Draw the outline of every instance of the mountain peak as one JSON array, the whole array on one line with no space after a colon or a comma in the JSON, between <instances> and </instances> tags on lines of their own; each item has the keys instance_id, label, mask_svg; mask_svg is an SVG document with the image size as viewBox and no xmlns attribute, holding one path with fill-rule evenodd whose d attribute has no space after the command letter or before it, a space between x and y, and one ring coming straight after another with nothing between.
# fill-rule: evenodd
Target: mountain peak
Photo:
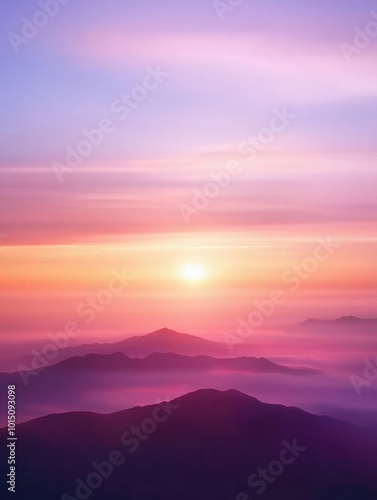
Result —
<instances>
[{"instance_id":1,"label":"mountain peak","mask_svg":"<svg viewBox=\"0 0 377 500\"><path fill-rule=\"evenodd\" d=\"M339 322L346 323L357 322L362 321L362 319L358 317L350 315L348 316L344 316L340 317L337 321Z\"/></svg>"},{"instance_id":2,"label":"mountain peak","mask_svg":"<svg viewBox=\"0 0 377 500\"><path fill-rule=\"evenodd\" d=\"M305 320L302 324L315 324L322 323L335 324L339 323L344 324L361 322L365 320L358 317L351 315L347 315L349 316L343 316L339 318L331 320L332 319L325 319L309 318Z\"/></svg>"},{"instance_id":3,"label":"mountain peak","mask_svg":"<svg viewBox=\"0 0 377 500\"><path fill-rule=\"evenodd\" d=\"M221 402L226 403L231 406L232 402L239 401L247 404L251 404L259 406L271 406L262 402L256 398L234 389L223 390L211 389L199 389L174 399L173 402L178 401L181 403L189 404L190 406L203 407L204 404L209 405L221 403Z\"/></svg>"},{"instance_id":4,"label":"mountain peak","mask_svg":"<svg viewBox=\"0 0 377 500\"><path fill-rule=\"evenodd\" d=\"M162 328L152 332L151 334L156 335L179 335L179 332L176 331L168 328L166 327L164 327Z\"/></svg>"}]
</instances>

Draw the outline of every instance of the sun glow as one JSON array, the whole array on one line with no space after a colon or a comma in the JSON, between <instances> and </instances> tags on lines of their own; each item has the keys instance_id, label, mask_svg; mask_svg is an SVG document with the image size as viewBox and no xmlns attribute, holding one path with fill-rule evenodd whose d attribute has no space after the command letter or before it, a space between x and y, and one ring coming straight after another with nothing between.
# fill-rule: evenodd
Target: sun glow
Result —
<instances>
[{"instance_id":1,"label":"sun glow","mask_svg":"<svg viewBox=\"0 0 377 500\"><path fill-rule=\"evenodd\" d=\"M193 263L189 263L182 267L182 268L180 272L181 277L186 280L191 281L198 281L202 280L206 277L207 273L203 266L199 264Z\"/></svg>"}]
</instances>

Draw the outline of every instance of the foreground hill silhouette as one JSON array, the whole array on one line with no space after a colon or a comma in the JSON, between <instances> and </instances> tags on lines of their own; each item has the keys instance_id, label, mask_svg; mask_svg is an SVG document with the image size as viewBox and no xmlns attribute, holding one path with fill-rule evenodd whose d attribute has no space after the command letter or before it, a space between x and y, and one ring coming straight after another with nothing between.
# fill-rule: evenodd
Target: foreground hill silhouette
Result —
<instances>
[{"instance_id":1,"label":"foreground hill silhouette","mask_svg":"<svg viewBox=\"0 0 377 500\"><path fill-rule=\"evenodd\" d=\"M157 405L135 408L107 415L88 413L74 413L51 415L19 425L17 431L18 476L16 497L21 500L46 500L76 497L77 478L86 483L89 474L95 472L93 462L102 463L116 450L123 461L106 480L100 476L100 485L91 494L79 489L80 497L101 500L243 500L257 498L256 490L246 484L250 475L278 460L287 442L291 448L297 444L301 450L290 465L286 465L283 472L268 485L262 497L267 500L373 500L377 499L376 454L376 439L349 424L325 417L314 416L299 409L266 404L237 391L200 390L173 400L159 415L166 413L166 419L152 425ZM142 439L129 441L132 426L153 430ZM1 473L5 478L5 462L2 456ZM1 430L0 435L4 440L6 430Z\"/></svg>"}]
</instances>

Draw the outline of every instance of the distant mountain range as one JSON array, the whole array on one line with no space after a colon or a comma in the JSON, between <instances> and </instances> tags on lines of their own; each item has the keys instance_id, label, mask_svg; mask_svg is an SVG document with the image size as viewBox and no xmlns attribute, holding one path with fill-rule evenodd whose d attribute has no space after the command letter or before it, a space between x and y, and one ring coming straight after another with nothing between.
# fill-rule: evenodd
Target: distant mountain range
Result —
<instances>
[{"instance_id":1,"label":"distant mountain range","mask_svg":"<svg viewBox=\"0 0 377 500\"><path fill-rule=\"evenodd\" d=\"M144 358L154 353L173 353L189 357L200 356L207 356L219 358L223 358L228 356L236 357L236 354L230 355L229 350L225 343L208 340L194 335L182 333L167 328L163 328L145 335L135 336L113 343L104 343L84 344L59 350L58 356L55 360L50 362L51 365L59 361L79 356L81 357L90 354L105 354L122 353L132 358ZM338 319L332 320L314 319L310 318L303 322L292 326L286 327L283 329L318 326L325 327L346 327L351 326L369 327L377 326L377 319L362 319L352 316L345 316ZM242 353L248 355L251 348L246 345L239 345L237 351L238 356ZM27 357L24 361L26 365L30 365L31 358Z\"/></svg>"},{"instance_id":2,"label":"distant mountain range","mask_svg":"<svg viewBox=\"0 0 377 500\"><path fill-rule=\"evenodd\" d=\"M50 367L46 367L46 372L52 373L52 372L68 370L84 370L131 371L137 373L141 372L160 371L168 372L183 371L189 371L194 374L197 371L217 371L221 370L234 371L243 371L253 373L288 373L295 374L304 370L290 368L276 364L264 358L245 357L237 358L215 358L203 355L190 357L173 353L162 353L158 352L151 354L145 358L132 358L120 352L107 355L99 354L91 354L81 357L70 358Z\"/></svg>"},{"instance_id":3,"label":"distant mountain range","mask_svg":"<svg viewBox=\"0 0 377 500\"><path fill-rule=\"evenodd\" d=\"M207 356L185 356L173 353L154 353L144 358L131 358L121 352L109 354L89 354L85 356L66 359L39 372L24 373L23 378L29 383L24 386L18 373L0 373L0 383L2 387L17 383L18 413L19 421L51 412L51 409L57 408L61 411L86 408L100 411L95 400L92 405L84 403L95 390L108 390L110 395L115 391L122 391L122 400L127 401L127 391L131 391L140 386L153 387L158 379L163 384L188 383L194 379L198 380L205 375L214 377L218 375L229 378L236 375L246 377L258 374L273 374L291 376L303 376L314 373L312 369L300 368L291 368L274 363L264 358L243 357L239 358L214 358ZM0 421L6 421L6 405L0 407ZM43 411L38 410L38 405Z\"/></svg>"},{"instance_id":4,"label":"distant mountain range","mask_svg":"<svg viewBox=\"0 0 377 500\"><path fill-rule=\"evenodd\" d=\"M263 499L268 500L375 500L377 496L376 456L377 439L353 426L327 417L318 417L293 407L265 404L237 391L201 390L181 397L168 404L139 407L107 415L83 412L49 415L17 426L17 500L41 500L87 498L106 500L248 500L256 498L256 492L264 488ZM6 446L1 448L0 474L5 478L9 468L5 461ZM118 463L111 468L103 462L109 462L110 456ZM6 443L6 429L0 431L0 439ZM257 474L267 474L268 480L257 479Z\"/></svg>"},{"instance_id":5,"label":"distant mountain range","mask_svg":"<svg viewBox=\"0 0 377 500\"><path fill-rule=\"evenodd\" d=\"M28 381L28 391L34 382L45 378L52 382L55 377L63 377L65 372L81 372L84 377L87 370L99 372L101 377L106 372L121 372L138 374L152 372L177 372L188 371L192 373L199 371L211 372L216 371L263 373L300 374L313 373L313 370L304 368L291 368L274 363L265 358L246 357L232 358L214 358L206 355L196 356L187 356L174 353L164 353L156 352L144 358L131 358L121 352L117 352L109 354L88 354L84 356L76 356L46 367L40 373L34 372L36 376L25 377ZM0 378L5 384L19 378L19 372L12 373L0 373Z\"/></svg>"},{"instance_id":6,"label":"distant mountain range","mask_svg":"<svg viewBox=\"0 0 377 500\"><path fill-rule=\"evenodd\" d=\"M229 356L229 351L226 345L218 342L207 340L197 336L181 333L175 331L167 328L163 328L148 334L140 336L134 336L118 342L112 343L105 343L85 344L74 347L70 347L60 350L58 360L61 360L77 356L84 356L88 354L109 354L119 352L133 358L143 358L156 352L165 353L174 353L189 356L194 356L205 355L219 357Z\"/></svg>"},{"instance_id":7,"label":"distant mountain range","mask_svg":"<svg viewBox=\"0 0 377 500\"><path fill-rule=\"evenodd\" d=\"M309 318L303 322L299 323L299 326L358 326L372 326L377 325L377 319L371 318L373 319L363 319L355 316L349 315L351 316L344 316L333 320L325 319L321 319Z\"/></svg>"}]
</instances>

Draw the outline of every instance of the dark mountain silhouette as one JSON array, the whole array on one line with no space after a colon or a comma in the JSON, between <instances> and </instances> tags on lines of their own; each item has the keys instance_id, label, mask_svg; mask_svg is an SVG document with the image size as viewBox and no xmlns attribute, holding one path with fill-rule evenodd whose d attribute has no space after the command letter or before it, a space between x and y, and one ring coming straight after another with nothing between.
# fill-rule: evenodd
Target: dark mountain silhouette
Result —
<instances>
[{"instance_id":1,"label":"dark mountain silhouette","mask_svg":"<svg viewBox=\"0 0 377 500\"><path fill-rule=\"evenodd\" d=\"M217 370L240 371L263 373L288 373L295 374L299 372L311 371L290 368L276 364L264 358L243 357L239 358L215 358L203 355L190 357L173 353L161 353L157 352L150 355L145 358L132 358L120 352L107 355L95 354L91 354L81 357L70 358L50 367L47 367L45 371L51 373L57 370L104 370L115 371L113 370L142 372L147 371L184 371L188 370L192 372L198 370L210 371Z\"/></svg>"},{"instance_id":2,"label":"dark mountain silhouette","mask_svg":"<svg viewBox=\"0 0 377 500\"><path fill-rule=\"evenodd\" d=\"M131 372L135 373L158 372L172 372L189 371L193 374L197 371L216 371L220 370L233 372L268 373L276 373L296 375L300 374L313 373L315 370L304 368L291 368L274 363L265 358L246 357L232 358L215 358L203 355L190 357L173 353L153 353L144 358L132 358L120 352L109 354L91 354L69 358L54 365L45 367L41 372L28 376L26 370L24 374L28 382L28 391L34 382L47 379L52 383L56 377L62 378L67 372L82 372L83 377L88 370L101 372L101 376L106 372ZM20 378L19 372L13 373L0 373L0 379L4 385ZM89 377L94 377L93 372Z\"/></svg>"},{"instance_id":3,"label":"dark mountain silhouette","mask_svg":"<svg viewBox=\"0 0 377 500\"><path fill-rule=\"evenodd\" d=\"M265 468L270 481L262 497L267 500L373 500L377 499L376 454L376 438L353 426L327 417L318 417L296 408L265 404L237 391L201 390L181 397L157 410L158 405L139 407L107 415L88 413L73 413L52 415L21 424L17 427L17 498L21 500L42 500L82 498L97 500L247 500L255 498L257 489L248 485L248 477ZM116 450L120 453L116 456L123 461L107 479L94 476L95 464L103 464ZM290 449L299 447L299 451L291 451L285 456L291 463L283 467L278 476L272 476L269 470L279 471L279 459L281 452L288 445ZM87 490L75 491L80 481L91 483L93 492ZM2 447L1 476L5 477L7 469ZM1 430L0 437L5 443L6 431ZM130 433L135 431L142 438L136 438ZM157 413L160 421L156 422Z\"/></svg>"},{"instance_id":4,"label":"dark mountain silhouette","mask_svg":"<svg viewBox=\"0 0 377 500\"><path fill-rule=\"evenodd\" d=\"M273 374L289 376L303 376L313 374L313 370L302 368L290 368L276 364L264 358L214 358L207 356L190 357L171 353L154 353L144 358L131 358L121 352L109 354L91 354L81 357L70 358L45 368L39 372L23 372L23 379L27 381L27 385L22 384L20 373L0 374L0 383L3 388L18 381L17 396L19 405L18 416L20 421L50 413L52 409L57 408L61 411L78 410L87 410L102 411L102 407L98 406L95 401L91 404L86 402L94 390L123 391L123 397L127 399L127 391L137 387L154 387L157 380L166 384L188 383L194 379L199 380L204 375L231 377L241 375L246 378L255 374ZM1 405L0 410L1 423L6 421L6 405ZM118 408L125 407L120 401ZM44 411L38 410L38 404Z\"/></svg>"}]
</instances>

